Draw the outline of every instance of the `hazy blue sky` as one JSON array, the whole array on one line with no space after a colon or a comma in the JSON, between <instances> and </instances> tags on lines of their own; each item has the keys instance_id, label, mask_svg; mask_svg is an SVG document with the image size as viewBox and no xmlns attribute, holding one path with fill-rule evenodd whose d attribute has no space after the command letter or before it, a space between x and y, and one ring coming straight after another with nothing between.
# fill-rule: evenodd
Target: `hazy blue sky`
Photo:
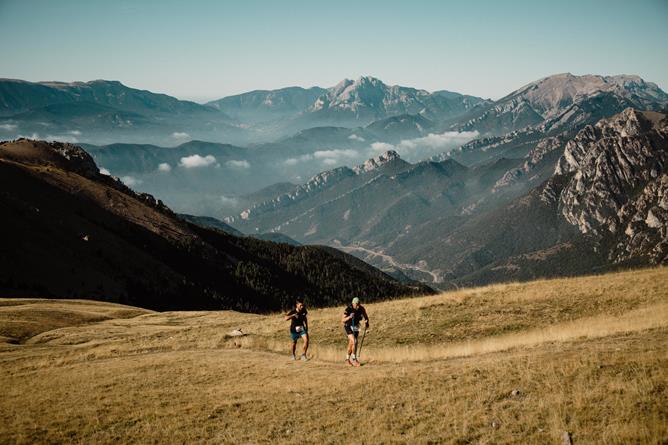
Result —
<instances>
[{"instance_id":1,"label":"hazy blue sky","mask_svg":"<svg viewBox=\"0 0 668 445\"><path fill-rule=\"evenodd\" d=\"M330 87L342 79L372 74L386 82L431 90L442 89L496 98L540 77L561 72L605 74L636 73L668 90L668 0L610 1L403 1L225 1L67 1L0 0L0 76L33 80L71 80L116 79L130 86L197 100L211 99L254 89L268 89L293 85Z\"/></svg>"}]
</instances>

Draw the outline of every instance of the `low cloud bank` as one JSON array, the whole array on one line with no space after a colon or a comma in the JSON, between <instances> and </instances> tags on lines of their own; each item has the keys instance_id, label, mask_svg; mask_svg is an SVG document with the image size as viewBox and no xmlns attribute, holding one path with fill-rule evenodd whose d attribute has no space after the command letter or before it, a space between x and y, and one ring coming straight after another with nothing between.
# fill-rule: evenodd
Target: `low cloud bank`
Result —
<instances>
[{"instance_id":1,"label":"low cloud bank","mask_svg":"<svg viewBox=\"0 0 668 445\"><path fill-rule=\"evenodd\" d=\"M191 139L190 135L188 133L184 132L173 132L171 135L172 138L178 140L186 140Z\"/></svg>"},{"instance_id":2,"label":"low cloud bank","mask_svg":"<svg viewBox=\"0 0 668 445\"><path fill-rule=\"evenodd\" d=\"M179 167L190 169L193 168L198 168L207 167L217 163L215 156L211 155L202 156L198 154L193 155L180 158Z\"/></svg>"},{"instance_id":3,"label":"low cloud bank","mask_svg":"<svg viewBox=\"0 0 668 445\"><path fill-rule=\"evenodd\" d=\"M382 142L376 142L371 145L372 150L376 152L383 152L389 150L395 150L404 159L410 162L414 162L426 159L432 156L447 152L472 140L480 136L477 131L466 132L446 132L439 134L429 134L423 137L411 139L403 140L397 144L390 144Z\"/></svg>"},{"instance_id":4,"label":"low cloud bank","mask_svg":"<svg viewBox=\"0 0 668 445\"><path fill-rule=\"evenodd\" d=\"M221 204L225 207L233 207L238 206L239 202L238 198L234 197L230 197L223 195L220 198Z\"/></svg>"},{"instance_id":5,"label":"low cloud bank","mask_svg":"<svg viewBox=\"0 0 668 445\"><path fill-rule=\"evenodd\" d=\"M246 160L228 160L225 164L226 166L237 169L246 169L250 168L250 163Z\"/></svg>"},{"instance_id":6,"label":"low cloud bank","mask_svg":"<svg viewBox=\"0 0 668 445\"><path fill-rule=\"evenodd\" d=\"M353 149L331 149L329 150L319 150L312 153L286 159L283 163L287 166L294 166L298 164L310 161L319 161L320 164L326 166L338 165L357 161L364 156L361 152Z\"/></svg>"}]
</instances>

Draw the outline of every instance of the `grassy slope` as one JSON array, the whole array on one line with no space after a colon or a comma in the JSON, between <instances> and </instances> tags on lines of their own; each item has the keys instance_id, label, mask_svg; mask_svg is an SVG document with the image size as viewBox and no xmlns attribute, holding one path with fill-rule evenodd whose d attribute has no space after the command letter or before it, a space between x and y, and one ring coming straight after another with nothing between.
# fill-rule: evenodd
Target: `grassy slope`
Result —
<instances>
[{"instance_id":1,"label":"grassy slope","mask_svg":"<svg viewBox=\"0 0 668 445\"><path fill-rule=\"evenodd\" d=\"M365 366L354 370L341 365L344 341L338 321L341 309L313 310L310 316L314 359L307 363L287 361L286 324L279 315L263 316L230 312L178 312L156 313L96 302L0 300L0 334L22 344L0 343L0 386L5 394L0 399L0 443L64 442L213 442L313 442L336 443L349 440L368 442L523 443L559 443L564 430L573 434L574 443L661 443L668 439L668 269L660 268L600 276L492 286L406 300L367 305L372 323L363 354ZM242 338L228 337L227 332L240 327L250 335ZM30 321L60 319L48 327Z\"/></svg>"}]
</instances>

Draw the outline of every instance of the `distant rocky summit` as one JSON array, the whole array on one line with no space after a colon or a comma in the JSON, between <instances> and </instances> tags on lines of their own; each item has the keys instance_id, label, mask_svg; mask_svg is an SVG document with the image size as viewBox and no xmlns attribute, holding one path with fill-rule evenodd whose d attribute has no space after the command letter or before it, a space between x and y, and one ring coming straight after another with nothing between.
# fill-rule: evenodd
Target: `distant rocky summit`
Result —
<instances>
[{"instance_id":1,"label":"distant rocky summit","mask_svg":"<svg viewBox=\"0 0 668 445\"><path fill-rule=\"evenodd\" d=\"M533 127L549 132L560 131L589 123L594 123L601 118L610 116L629 107L644 110L660 111L668 105L668 95L655 84L634 75L623 75L611 76L589 75L577 76L570 73L549 76L531 83L488 105L474 110L469 120L462 124L458 122L457 127L466 130L477 130L484 134L493 134L502 135L510 131Z\"/></svg>"}]
</instances>

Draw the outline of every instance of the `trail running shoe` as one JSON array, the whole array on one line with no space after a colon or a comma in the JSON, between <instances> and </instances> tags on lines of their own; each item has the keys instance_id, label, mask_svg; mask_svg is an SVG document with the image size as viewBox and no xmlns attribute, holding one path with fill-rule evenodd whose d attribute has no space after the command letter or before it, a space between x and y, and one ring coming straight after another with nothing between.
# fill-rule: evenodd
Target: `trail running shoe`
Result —
<instances>
[{"instance_id":1,"label":"trail running shoe","mask_svg":"<svg viewBox=\"0 0 668 445\"><path fill-rule=\"evenodd\" d=\"M345 362L345 364L349 366L353 366L353 363L349 360L351 359L346 359Z\"/></svg>"},{"instance_id":2,"label":"trail running shoe","mask_svg":"<svg viewBox=\"0 0 668 445\"><path fill-rule=\"evenodd\" d=\"M359 361L355 360L353 360L352 363L352 365L356 367L360 367L361 365Z\"/></svg>"},{"instance_id":3,"label":"trail running shoe","mask_svg":"<svg viewBox=\"0 0 668 445\"><path fill-rule=\"evenodd\" d=\"M302 354L301 357L301 361L307 361L309 360L307 356L304 354Z\"/></svg>"},{"instance_id":4,"label":"trail running shoe","mask_svg":"<svg viewBox=\"0 0 668 445\"><path fill-rule=\"evenodd\" d=\"M296 361L297 359L295 355L292 355L291 360Z\"/></svg>"}]
</instances>

